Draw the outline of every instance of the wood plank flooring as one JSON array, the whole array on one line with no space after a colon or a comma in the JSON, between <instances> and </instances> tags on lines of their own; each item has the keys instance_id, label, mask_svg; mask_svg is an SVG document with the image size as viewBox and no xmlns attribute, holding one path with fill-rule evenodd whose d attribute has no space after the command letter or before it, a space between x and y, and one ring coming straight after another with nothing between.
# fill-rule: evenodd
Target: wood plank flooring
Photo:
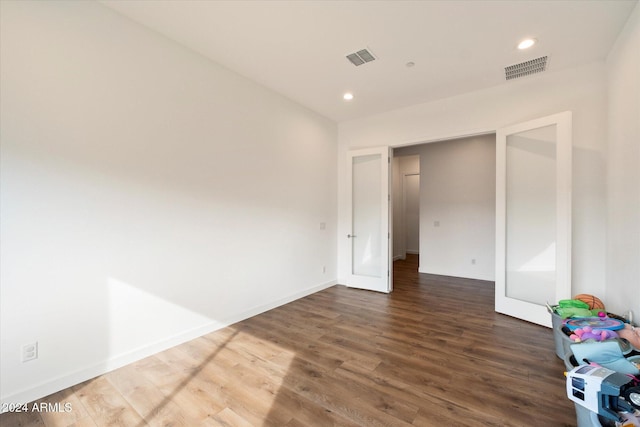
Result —
<instances>
[{"instance_id":1,"label":"wood plank flooring","mask_svg":"<svg viewBox=\"0 0 640 427\"><path fill-rule=\"evenodd\" d=\"M228 327L40 400L46 403L71 403L73 410L67 413L0 414L1 427L34 426L62 427L143 426L307 426L575 426L575 410L564 394L564 364L555 356L552 330L493 313L493 282L418 274L416 255L394 264L395 291L388 295L337 286Z\"/></svg>"}]
</instances>

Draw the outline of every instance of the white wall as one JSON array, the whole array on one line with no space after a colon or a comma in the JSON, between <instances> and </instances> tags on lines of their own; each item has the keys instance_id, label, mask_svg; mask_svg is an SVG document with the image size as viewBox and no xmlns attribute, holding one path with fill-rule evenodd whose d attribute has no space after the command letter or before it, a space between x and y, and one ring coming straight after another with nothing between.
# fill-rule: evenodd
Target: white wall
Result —
<instances>
[{"instance_id":1,"label":"white wall","mask_svg":"<svg viewBox=\"0 0 640 427\"><path fill-rule=\"evenodd\" d=\"M1 7L1 235L1 390L3 402L26 402L336 282L336 182L337 130L335 124L129 20L95 2L2 2ZM39 359L21 364L21 345L39 342Z\"/></svg>"},{"instance_id":2,"label":"white wall","mask_svg":"<svg viewBox=\"0 0 640 427\"><path fill-rule=\"evenodd\" d=\"M418 153L420 160L420 272L485 280L494 280L495 268L495 134L486 135L418 145L395 150L400 153Z\"/></svg>"},{"instance_id":3,"label":"white wall","mask_svg":"<svg viewBox=\"0 0 640 427\"><path fill-rule=\"evenodd\" d=\"M420 174L420 160L418 155L404 155L394 152L393 165L393 176L392 180L393 190L393 259L405 259L407 250L407 225L405 221L404 202L404 180L406 175ZM419 230L412 230L413 233L419 233Z\"/></svg>"},{"instance_id":4,"label":"white wall","mask_svg":"<svg viewBox=\"0 0 640 427\"><path fill-rule=\"evenodd\" d=\"M558 72L548 71L543 74L516 80L491 88L364 118L339 123L339 171L344 172L345 153L348 149L388 145L398 146L491 132L501 127L568 110L573 111L573 292L604 295L606 202L605 194L606 104L606 69L604 63L595 63L590 65ZM339 211L338 236L347 235L345 211L346 202L344 188L345 176L342 172L339 176ZM339 239L339 280L344 279L347 267L343 261L348 248L345 239Z\"/></svg>"},{"instance_id":5,"label":"white wall","mask_svg":"<svg viewBox=\"0 0 640 427\"><path fill-rule=\"evenodd\" d=\"M607 284L606 303L609 309L622 313L632 308L636 319L640 321L640 81L640 5L636 5L634 10L607 59L608 107L608 122L607 191L608 199Z\"/></svg>"}]
</instances>

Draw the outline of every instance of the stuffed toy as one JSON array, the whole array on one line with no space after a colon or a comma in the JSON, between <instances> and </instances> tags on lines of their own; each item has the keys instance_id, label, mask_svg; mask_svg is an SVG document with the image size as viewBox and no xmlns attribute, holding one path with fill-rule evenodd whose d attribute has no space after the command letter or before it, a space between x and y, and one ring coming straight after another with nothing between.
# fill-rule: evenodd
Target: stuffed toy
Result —
<instances>
[{"instance_id":1,"label":"stuffed toy","mask_svg":"<svg viewBox=\"0 0 640 427\"><path fill-rule=\"evenodd\" d=\"M603 341L610 339L618 338L619 334L614 331L602 329L594 329L589 326L586 326L581 328L575 329L569 338L575 342L583 342L588 340Z\"/></svg>"},{"instance_id":2,"label":"stuffed toy","mask_svg":"<svg viewBox=\"0 0 640 427\"><path fill-rule=\"evenodd\" d=\"M622 338L627 340L631 345L637 349L640 349L640 327L635 327L629 324L625 324L625 328L618 331L618 335Z\"/></svg>"}]
</instances>

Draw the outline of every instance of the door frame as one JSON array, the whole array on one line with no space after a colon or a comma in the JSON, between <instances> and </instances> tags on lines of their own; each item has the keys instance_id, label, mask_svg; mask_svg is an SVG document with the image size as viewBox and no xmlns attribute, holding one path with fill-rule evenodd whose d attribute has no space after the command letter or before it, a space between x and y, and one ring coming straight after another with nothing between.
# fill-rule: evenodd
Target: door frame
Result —
<instances>
[{"instance_id":1,"label":"door frame","mask_svg":"<svg viewBox=\"0 0 640 427\"><path fill-rule=\"evenodd\" d=\"M388 146L347 150L347 170L346 174L347 194L347 210L348 226L347 234L341 238L347 239L349 249L347 255L349 269L346 279L346 286L356 288L386 293L393 292L393 278L392 259L393 255L391 230L393 222L391 198L391 168L392 148ZM380 195L381 222L379 232L381 247L381 263L378 277L370 277L353 274L351 269L353 252L352 251L353 219L352 203L353 185L353 176L352 171L353 157L370 155L380 155L380 182L373 185L379 185Z\"/></svg>"},{"instance_id":2,"label":"door frame","mask_svg":"<svg viewBox=\"0 0 640 427\"><path fill-rule=\"evenodd\" d=\"M506 161L506 136L511 134L556 124L556 273L555 301L549 301L550 304L571 297L571 190L572 172L571 164L572 150L572 112L567 111L501 128L496 131L496 242L495 258L496 262L495 281L495 311L551 328L551 318L545 306L527 302L506 296Z\"/></svg>"},{"instance_id":3,"label":"door frame","mask_svg":"<svg viewBox=\"0 0 640 427\"><path fill-rule=\"evenodd\" d=\"M425 144L465 138L490 134L496 134L500 126L491 125L487 126L482 125L473 129L465 129L461 128L440 134L436 134L414 139L390 143L386 146L391 152L391 158L393 158L393 150L400 148L420 145ZM345 283L347 267L344 262L347 246L341 243L338 246L338 253L339 259L338 261L339 271L338 283ZM338 240L339 242L344 242L342 234L348 233L346 223L342 219L351 220L343 216L345 211L341 209L338 228L340 233ZM339 156L346 160L348 152L359 148L355 147L346 147L344 153ZM392 268L390 268L391 274L389 283L393 284ZM391 240L388 244L393 245L393 234L391 230ZM392 217L390 213L390 227L392 224ZM392 267L392 259L389 266ZM344 177L346 175L338 174Z\"/></svg>"}]
</instances>

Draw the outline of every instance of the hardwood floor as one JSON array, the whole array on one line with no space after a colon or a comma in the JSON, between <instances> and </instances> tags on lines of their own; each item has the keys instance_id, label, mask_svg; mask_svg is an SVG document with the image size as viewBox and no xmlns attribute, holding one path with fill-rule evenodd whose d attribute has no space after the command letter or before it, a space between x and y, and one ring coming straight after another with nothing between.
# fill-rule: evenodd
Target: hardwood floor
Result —
<instances>
[{"instance_id":1,"label":"hardwood floor","mask_svg":"<svg viewBox=\"0 0 640 427\"><path fill-rule=\"evenodd\" d=\"M554 354L552 330L493 313L493 282L418 274L416 255L394 264L395 291L388 295L336 286L174 348L50 396L38 402L72 404L71 412L7 413L0 415L1 427L26 426L257 426L575 426L575 409L565 396L564 365Z\"/></svg>"}]
</instances>

